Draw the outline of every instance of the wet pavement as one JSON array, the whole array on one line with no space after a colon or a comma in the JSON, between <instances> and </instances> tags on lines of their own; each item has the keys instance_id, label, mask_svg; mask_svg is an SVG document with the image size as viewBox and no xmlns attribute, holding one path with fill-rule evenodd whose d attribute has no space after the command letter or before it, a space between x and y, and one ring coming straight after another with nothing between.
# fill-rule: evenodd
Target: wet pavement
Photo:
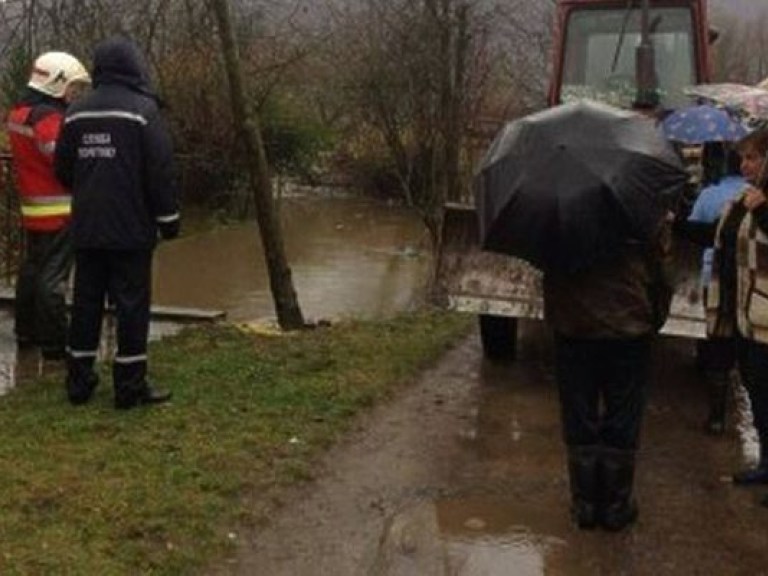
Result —
<instances>
[{"instance_id":1,"label":"wet pavement","mask_svg":"<svg viewBox=\"0 0 768 576\"><path fill-rule=\"evenodd\" d=\"M756 457L742 395L736 395L727 434L716 439L702 433L707 399L695 371L692 341L666 338L659 342L654 355L655 376L645 421L636 480L641 517L634 528L621 534L578 530L570 523L567 511L569 497L552 364L550 338L542 324L526 324L518 362L508 366L492 365L482 360L477 335L471 336L398 398L362 418L357 429L320 463L317 480L282 497L283 505L262 529L237 534L239 553L208 572L212 574L285 575L467 576L652 575L768 575L768 511L757 503L765 490L736 488L729 481L730 473Z\"/></svg>"}]
</instances>

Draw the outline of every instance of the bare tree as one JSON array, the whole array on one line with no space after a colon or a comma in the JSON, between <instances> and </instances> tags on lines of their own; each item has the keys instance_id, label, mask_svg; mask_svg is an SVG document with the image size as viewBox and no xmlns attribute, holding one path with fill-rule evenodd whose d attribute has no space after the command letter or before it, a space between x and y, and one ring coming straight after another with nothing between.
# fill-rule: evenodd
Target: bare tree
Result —
<instances>
[{"instance_id":1,"label":"bare tree","mask_svg":"<svg viewBox=\"0 0 768 576\"><path fill-rule=\"evenodd\" d=\"M499 122L508 116L525 112L545 104L547 63L553 0L542 3L519 0L362 0L357 4L335 5L334 56L342 65L336 76L344 75L342 93L347 95L347 114L359 119L349 140L386 149L404 201L419 210L433 241L437 242L444 202L466 200L476 147L475 134L482 133L489 114Z\"/></svg>"},{"instance_id":2,"label":"bare tree","mask_svg":"<svg viewBox=\"0 0 768 576\"><path fill-rule=\"evenodd\" d=\"M442 205L448 197L457 195L462 186L460 164L469 83L474 79L468 65L472 57L471 3L460 0L422 0L418 2L366 0L361 11L351 11L347 14L345 44L340 46L346 74L345 89L353 98L354 108L364 124L371 128L390 154L403 197L408 204L419 209L432 238L436 241L440 223Z\"/></svg>"},{"instance_id":3,"label":"bare tree","mask_svg":"<svg viewBox=\"0 0 768 576\"><path fill-rule=\"evenodd\" d=\"M768 33L765 28L768 24L768 9L764 9L748 20L741 18L726 10L714 9L711 19L720 33L714 45L713 73L715 81L754 84L768 76Z\"/></svg>"},{"instance_id":4,"label":"bare tree","mask_svg":"<svg viewBox=\"0 0 768 576\"><path fill-rule=\"evenodd\" d=\"M227 0L208 0L216 18L229 84L235 129L249 159L248 168L251 189L257 209L256 213L270 280L270 285L279 325L287 330L303 328L305 324L293 284L291 272L285 255L281 229L273 205L271 181L257 113L248 106L238 50L235 41Z\"/></svg>"}]
</instances>

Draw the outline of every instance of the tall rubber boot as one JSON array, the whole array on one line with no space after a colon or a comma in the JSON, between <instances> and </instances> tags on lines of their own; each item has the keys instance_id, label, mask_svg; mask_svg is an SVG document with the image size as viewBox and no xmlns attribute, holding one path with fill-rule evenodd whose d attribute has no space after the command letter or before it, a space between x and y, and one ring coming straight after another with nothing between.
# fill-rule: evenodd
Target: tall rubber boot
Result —
<instances>
[{"instance_id":1,"label":"tall rubber boot","mask_svg":"<svg viewBox=\"0 0 768 576\"><path fill-rule=\"evenodd\" d=\"M638 508L632 493L633 489L635 466L635 452L631 450L623 450L608 448L604 448L603 452L601 472L602 478L603 513L601 519L602 526L609 531L619 531L634 523L638 515Z\"/></svg>"},{"instance_id":2,"label":"tall rubber boot","mask_svg":"<svg viewBox=\"0 0 768 576\"><path fill-rule=\"evenodd\" d=\"M705 377L707 382L709 395L709 413L706 424L706 431L711 435L718 436L724 434L726 427L726 419L728 395L730 388L730 372L717 371L707 373Z\"/></svg>"},{"instance_id":3,"label":"tall rubber boot","mask_svg":"<svg viewBox=\"0 0 768 576\"><path fill-rule=\"evenodd\" d=\"M571 516L576 525L581 529L592 529L597 526L600 507L600 493L599 446L579 446L568 448L568 465L571 496Z\"/></svg>"},{"instance_id":4,"label":"tall rubber boot","mask_svg":"<svg viewBox=\"0 0 768 576\"><path fill-rule=\"evenodd\" d=\"M113 375L115 395L115 408L122 410L130 409L138 406L163 403L171 399L171 392L154 388L146 381L147 368L146 357L140 357L124 359L117 356L113 365Z\"/></svg>"},{"instance_id":5,"label":"tall rubber boot","mask_svg":"<svg viewBox=\"0 0 768 576\"><path fill-rule=\"evenodd\" d=\"M99 379L93 368L95 359L91 357L83 358L75 358L70 355L67 358L67 373L65 385L68 398L72 405L81 405L87 403L91 398L95 389L99 383Z\"/></svg>"},{"instance_id":6,"label":"tall rubber boot","mask_svg":"<svg viewBox=\"0 0 768 576\"><path fill-rule=\"evenodd\" d=\"M733 475L733 484L741 486L747 486L761 484L768 484L768 438L760 438L760 446L759 459L756 467L740 471Z\"/></svg>"}]
</instances>

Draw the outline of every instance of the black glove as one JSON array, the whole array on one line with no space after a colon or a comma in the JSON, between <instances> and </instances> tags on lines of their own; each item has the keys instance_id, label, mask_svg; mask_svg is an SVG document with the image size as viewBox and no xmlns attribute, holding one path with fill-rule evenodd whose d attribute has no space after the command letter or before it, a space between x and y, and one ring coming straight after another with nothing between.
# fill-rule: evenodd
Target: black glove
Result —
<instances>
[{"instance_id":1,"label":"black glove","mask_svg":"<svg viewBox=\"0 0 768 576\"><path fill-rule=\"evenodd\" d=\"M180 230L180 218L172 221L166 222L159 222L158 225L159 234L163 240L170 240L178 237Z\"/></svg>"}]
</instances>

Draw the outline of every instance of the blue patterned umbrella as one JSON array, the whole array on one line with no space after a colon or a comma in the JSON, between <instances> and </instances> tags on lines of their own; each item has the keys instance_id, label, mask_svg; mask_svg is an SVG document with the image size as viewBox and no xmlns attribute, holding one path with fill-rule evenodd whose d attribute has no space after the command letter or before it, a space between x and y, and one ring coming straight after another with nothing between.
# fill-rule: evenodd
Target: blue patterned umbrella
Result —
<instances>
[{"instance_id":1,"label":"blue patterned umbrella","mask_svg":"<svg viewBox=\"0 0 768 576\"><path fill-rule=\"evenodd\" d=\"M731 142L739 140L748 133L747 128L735 119L726 111L711 105L698 105L674 111L663 122L663 130L668 139L687 144L702 144L708 142Z\"/></svg>"}]
</instances>

